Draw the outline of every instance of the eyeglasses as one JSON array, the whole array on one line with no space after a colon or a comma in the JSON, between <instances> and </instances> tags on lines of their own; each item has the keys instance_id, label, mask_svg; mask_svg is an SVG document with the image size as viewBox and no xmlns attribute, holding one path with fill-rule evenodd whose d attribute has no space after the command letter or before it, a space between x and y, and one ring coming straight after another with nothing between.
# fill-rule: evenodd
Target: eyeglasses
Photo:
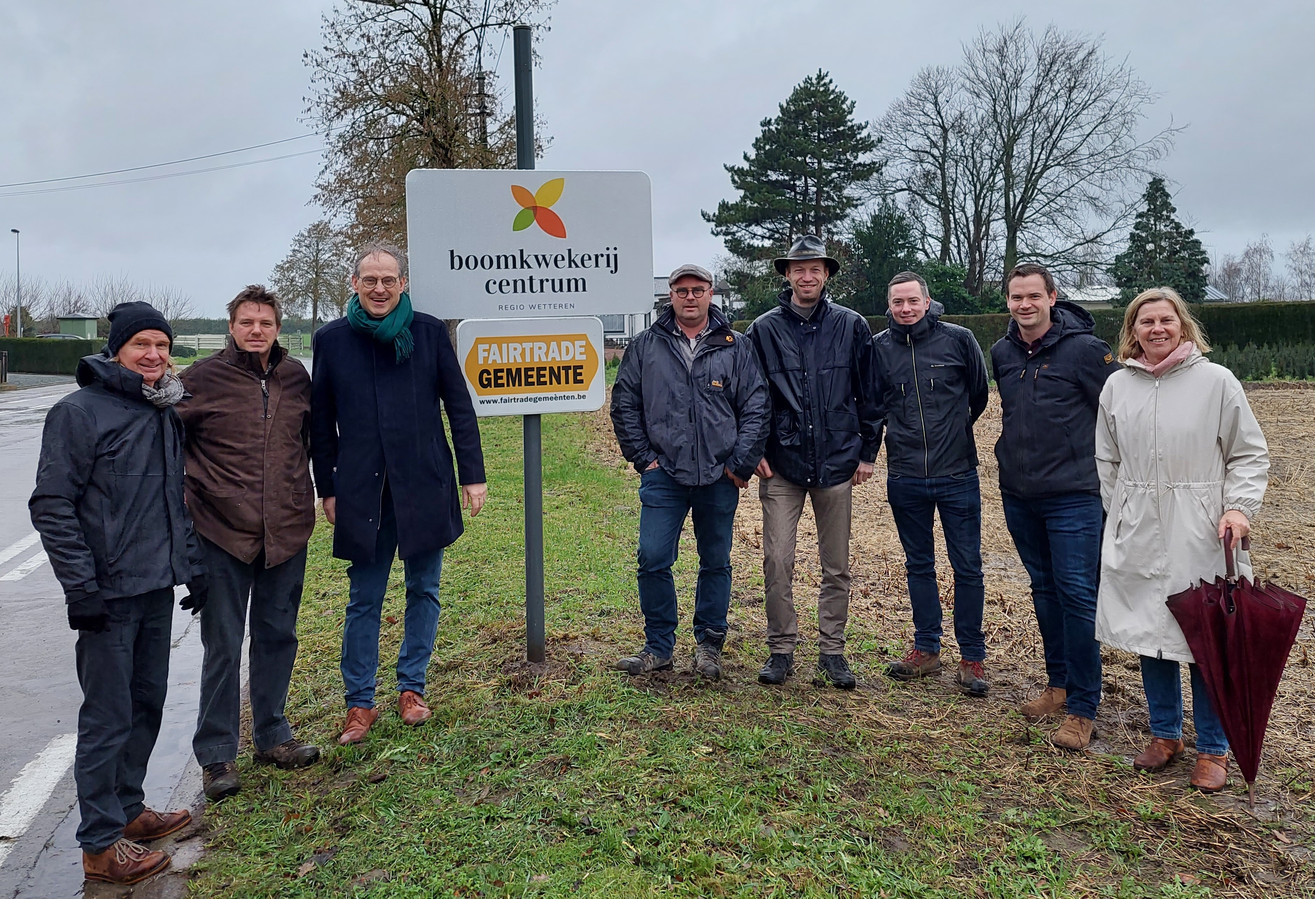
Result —
<instances>
[{"instance_id":1,"label":"eyeglasses","mask_svg":"<svg viewBox=\"0 0 1315 899\"><path fill-rule=\"evenodd\" d=\"M676 296L683 299L692 296L695 298L700 298L706 293L710 291L710 288L700 286L689 288L684 287L672 289Z\"/></svg>"},{"instance_id":2,"label":"eyeglasses","mask_svg":"<svg viewBox=\"0 0 1315 899\"><path fill-rule=\"evenodd\" d=\"M390 276L379 278L371 276L366 276L358 279L362 286L368 289L372 289L378 285L382 285L386 289L390 290L396 287L399 282L398 278Z\"/></svg>"}]
</instances>

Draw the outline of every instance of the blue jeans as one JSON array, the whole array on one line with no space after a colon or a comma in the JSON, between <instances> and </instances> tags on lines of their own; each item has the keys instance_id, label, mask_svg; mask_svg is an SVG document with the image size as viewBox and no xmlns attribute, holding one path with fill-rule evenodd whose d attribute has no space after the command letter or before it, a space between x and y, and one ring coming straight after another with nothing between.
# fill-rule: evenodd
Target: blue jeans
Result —
<instances>
[{"instance_id":1,"label":"blue jeans","mask_svg":"<svg viewBox=\"0 0 1315 899\"><path fill-rule=\"evenodd\" d=\"M1146 695L1152 735L1165 739L1182 739L1183 709L1179 662L1140 655L1142 679ZM1228 741L1196 664L1189 664L1197 752L1222 756L1228 752Z\"/></svg>"},{"instance_id":2,"label":"blue jeans","mask_svg":"<svg viewBox=\"0 0 1315 899\"><path fill-rule=\"evenodd\" d=\"M341 666L347 707L373 707L379 655L380 622L385 593L397 545L396 519L392 503L385 493L373 562L354 562L348 567L349 595L342 644ZM436 636L440 613L439 589L443 551L439 549L404 561L406 598L403 639L396 666L398 692L411 691L424 695L427 669Z\"/></svg>"},{"instance_id":3,"label":"blue jeans","mask_svg":"<svg viewBox=\"0 0 1315 899\"><path fill-rule=\"evenodd\" d=\"M933 519L939 513L947 551L954 573L954 629L962 661L985 661L985 644L982 629L984 594L981 554L981 506L978 474L975 469L961 475L926 479L903 476L888 476L888 499L906 558L907 583L913 614L915 648L928 653L939 653L942 634L942 612L936 576Z\"/></svg>"},{"instance_id":4,"label":"blue jeans","mask_svg":"<svg viewBox=\"0 0 1315 899\"><path fill-rule=\"evenodd\" d=\"M726 477L710 485L695 487L681 486L660 467L643 473L639 493L641 504L637 559L638 563L637 585L641 609L645 618L645 647L661 659L673 655L678 614L674 581L671 570L678 556L678 546L686 515L691 513L699 558L693 622L694 640L721 648L725 639L731 586L730 550L733 536L733 522L739 499L739 489Z\"/></svg>"},{"instance_id":5,"label":"blue jeans","mask_svg":"<svg viewBox=\"0 0 1315 899\"><path fill-rule=\"evenodd\" d=\"M1031 500L1002 493L1002 502L1007 525L1021 560L1030 577L1033 602L1042 642L1049 686L1066 690L1068 712L1094 721L1100 700L1102 667L1099 644L1094 635L1103 509L1099 495L1074 493Z\"/></svg>"}]
</instances>

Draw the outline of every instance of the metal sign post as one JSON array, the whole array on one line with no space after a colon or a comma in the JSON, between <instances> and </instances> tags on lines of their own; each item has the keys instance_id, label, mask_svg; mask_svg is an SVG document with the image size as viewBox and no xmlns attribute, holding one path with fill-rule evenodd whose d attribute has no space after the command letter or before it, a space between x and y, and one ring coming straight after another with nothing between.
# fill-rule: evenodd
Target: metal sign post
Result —
<instances>
[{"instance_id":1,"label":"metal sign post","mask_svg":"<svg viewBox=\"0 0 1315 899\"><path fill-rule=\"evenodd\" d=\"M543 663L546 658L544 595L542 504L541 415L529 414L523 420L524 494L526 561L526 613L527 659L533 663ZM532 78L532 59L531 26L522 24L513 28L515 100L518 169L532 170L535 166Z\"/></svg>"}]
</instances>

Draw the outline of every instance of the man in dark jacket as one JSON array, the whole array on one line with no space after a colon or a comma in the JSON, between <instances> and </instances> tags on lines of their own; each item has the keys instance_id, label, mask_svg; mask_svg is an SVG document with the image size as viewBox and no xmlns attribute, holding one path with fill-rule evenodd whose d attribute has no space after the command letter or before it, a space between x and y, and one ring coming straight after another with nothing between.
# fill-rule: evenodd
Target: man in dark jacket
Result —
<instances>
[{"instance_id":1,"label":"man in dark jacket","mask_svg":"<svg viewBox=\"0 0 1315 899\"><path fill-rule=\"evenodd\" d=\"M340 744L361 742L377 718L375 691L382 605L395 552L404 561L406 590L404 633L397 664L398 711L404 723L417 726L432 716L423 694L439 618L439 587L443 550L462 534L461 509L468 508L472 517L480 512L487 492L478 423L446 326L435 317L413 311L407 289L405 253L390 244L374 243L359 252L352 277L353 293L345 317L322 327L314 337L311 452L315 481L328 521L334 525L334 556L347 560L350 585L341 661L348 712ZM442 424L441 411L446 411L455 451L456 471Z\"/></svg>"},{"instance_id":2,"label":"man in dark jacket","mask_svg":"<svg viewBox=\"0 0 1315 899\"><path fill-rule=\"evenodd\" d=\"M181 377L190 394L177 407L185 426L186 498L204 554L211 590L201 621L204 656L194 754L203 771L204 795L215 801L238 792L240 785L236 764L241 706L240 660L250 601L249 686L255 761L285 768L301 767L319 759L319 748L295 740L284 711L297 645L296 625L304 578L306 547L316 519L309 467L310 381L308 371L276 342L282 320L279 298L259 285L250 285L228 303L230 341L221 352L192 364Z\"/></svg>"},{"instance_id":3,"label":"man in dark jacket","mask_svg":"<svg viewBox=\"0 0 1315 899\"><path fill-rule=\"evenodd\" d=\"M748 330L770 388L771 426L763 461L758 466L763 517L764 574L769 657L759 674L761 684L780 685L793 673L799 627L792 592L798 524L806 497L811 501L816 522L822 579L818 601L818 681L849 690L857 683L843 654L851 584L849 550L853 488L870 478L880 441L879 418L873 392L873 362L870 327L859 314L830 302L824 285L839 269L839 262L827 254L820 238L806 234L773 264L791 285L778 296L778 306L756 319Z\"/></svg>"},{"instance_id":4,"label":"man in dark jacket","mask_svg":"<svg viewBox=\"0 0 1315 899\"><path fill-rule=\"evenodd\" d=\"M80 708L74 771L81 817L77 833L87 880L124 884L136 883L169 866L169 855L140 845L178 831L191 820L188 810L159 813L144 806L143 780L160 727L167 686L174 586L186 583L191 590L179 605L196 613L206 602L206 586L199 548L183 499L183 427L173 407L183 395L183 386L171 369L172 329L159 312L145 302L120 303L110 314L110 333L104 354L84 357L76 368L79 390L56 403L47 415L30 515L66 597L69 626L78 631L75 662L84 700Z\"/></svg>"},{"instance_id":5,"label":"man in dark jacket","mask_svg":"<svg viewBox=\"0 0 1315 899\"><path fill-rule=\"evenodd\" d=\"M738 498L762 456L769 408L767 390L749 343L733 331L721 311L712 307L712 275L700 266L688 264L675 269L669 278L671 304L651 327L635 338L623 357L612 393L611 416L622 453L641 475L637 581L640 605L645 618L645 645L637 654L618 660L615 667L632 675L671 668L678 614L672 569L686 515L691 513L700 558L693 623L695 641L694 668L704 678L719 680L731 586L730 552Z\"/></svg>"},{"instance_id":6,"label":"man in dark jacket","mask_svg":"<svg viewBox=\"0 0 1315 899\"><path fill-rule=\"evenodd\" d=\"M956 679L963 692L980 697L988 692L984 669L985 645L982 630L984 591L981 556L981 504L973 426L988 404L988 384L983 354L971 331L939 320L943 307L931 299L925 280L913 272L897 274L888 285L888 328L874 337L878 388L884 413L889 502L906 558L907 581L914 622L914 645L906 656L886 668L889 676L908 681L941 670L942 609L936 580L933 520L938 512L954 575L954 628L961 656Z\"/></svg>"},{"instance_id":7,"label":"man in dark jacket","mask_svg":"<svg viewBox=\"0 0 1315 899\"><path fill-rule=\"evenodd\" d=\"M994 344L990 353L1003 411L1002 432L994 450L999 464L1001 494L1007 525L1031 582L1034 606L1043 644L1048 684L1040 696L1021 705L1020 712L1033 720L1067 710L1067 716L1051 739L1056 745L1072 750L1082 750L1090 743L1101 692L1101 650L1094 634L1103 507L1094 454L1094 432L1101 390L1107 377L1119 368L1107 343L1092 335L1094 321L1086 309L1060 300L1051 274L1041 264L1022 263L1009 272L1004 283L1011 320L1005 337Z\"/></svg>"}]
</instances>

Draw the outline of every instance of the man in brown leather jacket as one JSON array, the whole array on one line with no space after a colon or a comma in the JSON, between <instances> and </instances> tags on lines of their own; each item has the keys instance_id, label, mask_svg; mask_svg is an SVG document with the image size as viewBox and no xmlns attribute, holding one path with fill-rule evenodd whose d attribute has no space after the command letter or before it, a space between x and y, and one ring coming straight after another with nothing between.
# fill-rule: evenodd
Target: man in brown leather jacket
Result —
<instances>
[{"instance_id":1,"label":"man in brown leather jacket","mask_svg":"<svg viewBox=\"0 0 1315 899\"><path fill-rule=\"evenodd\" d=\"M205 796L218 801L240 789L236 763L240 717L240 655L250 600L249 681L255 761L290 768L311 764L319 758L319 748L296 741L283 711L297 648L296 624L303 584L307 543L316 521L309 465L310 378L306 369L277 343L282 314L278 297L259 285L250 285L228 303L230 339L225 349L190 366L181 376L190 395L177 407L185 426L185 494L210 574L210 600L201 615L204 656L197 729L193 741L194 754L202 768Z\"/></svg>"}]
</instances>

